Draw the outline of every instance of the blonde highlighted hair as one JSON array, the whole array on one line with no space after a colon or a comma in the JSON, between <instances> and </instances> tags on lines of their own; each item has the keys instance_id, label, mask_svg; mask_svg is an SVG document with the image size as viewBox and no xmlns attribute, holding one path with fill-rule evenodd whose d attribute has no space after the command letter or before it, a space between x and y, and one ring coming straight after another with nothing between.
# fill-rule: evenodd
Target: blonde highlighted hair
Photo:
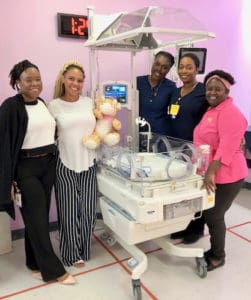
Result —
<instances>
[{"instance_id":1,"label":"blonde highlighted hair","mask_svg":"<svg viewBox=\"0 0 251 300\"><path fill-rule=\"evenodd\" d=\"M75 61L67 61L62 67L60 71L57 76L54 88L54 92L53 99L58 98L64 95L65 94L65 90L64 85L62 81L62 77L66 72L72 68L76 68L80 70L83 74L85 76L84 68L83 67L79 62Z\"/></svg>"}]
</instances>

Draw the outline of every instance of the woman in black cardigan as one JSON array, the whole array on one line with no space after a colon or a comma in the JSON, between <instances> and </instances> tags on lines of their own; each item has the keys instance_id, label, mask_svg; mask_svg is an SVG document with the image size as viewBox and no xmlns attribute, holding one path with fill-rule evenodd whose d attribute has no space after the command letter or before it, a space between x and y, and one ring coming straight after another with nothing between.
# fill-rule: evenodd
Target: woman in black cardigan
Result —
<instances>
[{"instance_id":1,"label":"woman in black cardigan","mask_svg":"<svg viewBox=\"0 0 251 300\"><path fill-rule=\"evenodd\" d=\"M8 212L13 218L15 217L13 203L17 189L20 189L22 200L20 207L21 212L25 226L25 243L26 265L31 270L34 277L46 281L56 280L63 284L74 284L76 281L71 275L67 273L61 262L54 253L50 239L49 232L49 214L51 191L54 182L55 174L55 142L54 140L56 123L48 111L46 106L39 96L42 90L42 83L40 73L38 67L27 60L24 60L15 65L10 72L10 83L13 89L18 89L18 94L5 100L0 107L0 135L2 139L0 146L0 209Z\"/></svg>"}]
</instances>

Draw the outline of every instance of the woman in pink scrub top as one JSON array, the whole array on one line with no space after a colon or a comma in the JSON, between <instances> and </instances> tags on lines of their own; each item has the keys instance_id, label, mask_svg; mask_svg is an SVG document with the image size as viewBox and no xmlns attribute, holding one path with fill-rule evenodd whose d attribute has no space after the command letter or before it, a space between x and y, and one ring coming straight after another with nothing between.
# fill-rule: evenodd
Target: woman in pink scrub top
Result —
<instances>
[{"instance_id":1,"label":"woman in pink scrub top","mask_svg":"<svg viewBox=\"0 0 251 300\"><path fill-rule=\"evenodd\" d=\"M222 266L225 264L225 243L226 227L224 219L225 214L240 190L243 182L248 173L246 161L241 147L247 126L247 121L238 108L234 105L233 100L229 95L231 85L235 83L234 78L230 74L220 70L215 70L206 75L204 82L206 89L206 98L210 106L200 122L194 130L194 143L197 145L210 145L210 162L205 175L203 187L207 189L208 193L215 192L215 206L203 212L209 229L211 248L204 254L207 264L207 270L210 271Z\"/></svg>"}]
</instances>

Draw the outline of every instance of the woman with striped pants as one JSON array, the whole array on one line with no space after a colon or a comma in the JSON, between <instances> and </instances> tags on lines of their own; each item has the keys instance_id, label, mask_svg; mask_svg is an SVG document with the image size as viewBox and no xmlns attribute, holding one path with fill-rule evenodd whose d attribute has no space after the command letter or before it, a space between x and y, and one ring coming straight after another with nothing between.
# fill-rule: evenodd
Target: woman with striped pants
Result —
<instances>
[{"instance_id":1,"label":"woman with striped pants","mask_svg":"<svg viewBox=\"0 0 251 300\"><path fill-rule=\"evenodd\" d=\"M90 259L91 238L95 223L96 217L97 187L95 157L95 151L87 149L82 143L82 138L89 135L93 132L96 122L93 112L93 102L90 98L81 96L85 76L83 68L77 61L66 62L60 71L55 85L54 98L49 104L49 110L55 119L57 124L58 159L57 160L55 191L58 213L60 244L60 250L63 263L67 266L83 267L85 261Z\"/></svg>"}]
</instances>

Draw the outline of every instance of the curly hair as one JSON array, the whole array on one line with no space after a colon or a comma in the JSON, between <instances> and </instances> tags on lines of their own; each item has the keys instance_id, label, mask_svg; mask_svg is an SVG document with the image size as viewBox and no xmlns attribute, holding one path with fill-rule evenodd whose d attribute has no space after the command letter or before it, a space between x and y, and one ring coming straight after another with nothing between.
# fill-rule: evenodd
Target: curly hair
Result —
<instances>
[{"instance_id":1,"label":"curly hair","mask_svg":"<svg viewBox=\"0 0 251 300\"><path fill-rule=\"evenodd\" d=\"M231 74L226 72L222 70L215 70L210 72L205 76L204 80L204 84L206 84L211 77L216 75L230 83L231 85L235 84L235 81L232 75Z\"/></svg>"},{"instance_id":2,"label":"curly hair","mask_svg":"<svg viewBox=\"0 0 251 300\"><path fill-rule=\"evenodd\" d=\"M62 67L60 71L57 76L54 88L54 93L53 98L58 98L64 95L65 93L65 89L64 85L62 81L62 76L69 70L73 68L76 68L80 70L83 74L85 77L85 73L83 67L79 62L75 61L67 61Z\"/></svg>"},{"instance_id":3,"label":"curly hair","mask_svg":"<svg viewBox=\"0 0 251 300\"><path fill-rule=\"evenodd\" d=\"M17 83L17 82L20 78L21 74L27 69L30 68L34 68L38 70L39 72L39 68L36 65L32 63L28 60L24 60L14 65L9 74L10 79L10 83L11 87L15 90L19 90Z\"/></svg>"}]
</instances>

